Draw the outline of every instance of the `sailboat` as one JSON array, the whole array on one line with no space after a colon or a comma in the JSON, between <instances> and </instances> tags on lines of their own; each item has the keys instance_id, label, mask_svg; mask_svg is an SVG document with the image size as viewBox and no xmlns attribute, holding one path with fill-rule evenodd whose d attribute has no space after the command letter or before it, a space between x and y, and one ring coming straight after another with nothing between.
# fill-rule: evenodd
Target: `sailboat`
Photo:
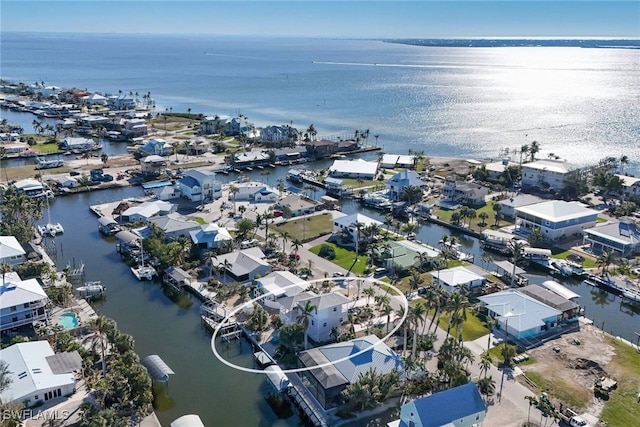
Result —
<instances>
[{"instance_id":1,"label":"sailboat","mask_svg":"<svg viewBox=\"0 0 640 427\"><path fill-rule=\"evenodd\" d=\"M144 261L144 254L143 245L141 241L140 246L141 251L140 256L140 264L136 267L131 267L131 270L134 275L139 281L146 280L152 280L153 276L157 276L157 271L151 266L145 266Z\"/></svg>"},{"instance_id":2,"label":"sailboat","mask_svg":"<svg viewBox=\"0 0 640 427\"><path fill-rule=\"evenodd\" d=\"M63 226L59 223L52 223L51 221L50 212L49 197L45 196L46 201L47 205L47 215L48 221L46 225L38 226L38 230L41 235L55 237L56 235L63 234L64 230Z\"/></svg>"}]
</instances>

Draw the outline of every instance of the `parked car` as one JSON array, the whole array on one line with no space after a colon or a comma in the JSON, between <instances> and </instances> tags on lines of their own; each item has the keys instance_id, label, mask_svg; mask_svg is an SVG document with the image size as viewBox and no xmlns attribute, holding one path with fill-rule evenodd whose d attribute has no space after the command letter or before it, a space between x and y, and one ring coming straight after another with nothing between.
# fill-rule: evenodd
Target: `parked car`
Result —
<instances>
[{"instance_id":1,"label":"parked car","mask_svg":"<svg viewBox=\"0 0 640 427\"><path fill-rule=\"evenodd\" d=\"M337 271L339 272L335 272L333 273L333 277L344 277L344 273Z\"/></svg>"},{"instance_id":2,"label":"parked car","mask_svg":"<svg viewBox=\"0 0 640 427\"><path fill-rule=\"evenodd\" d=\"M570 419L569 423L571 427L590 427L586 420L578 416L575 416Z\"/></svg>"}]
</instances>

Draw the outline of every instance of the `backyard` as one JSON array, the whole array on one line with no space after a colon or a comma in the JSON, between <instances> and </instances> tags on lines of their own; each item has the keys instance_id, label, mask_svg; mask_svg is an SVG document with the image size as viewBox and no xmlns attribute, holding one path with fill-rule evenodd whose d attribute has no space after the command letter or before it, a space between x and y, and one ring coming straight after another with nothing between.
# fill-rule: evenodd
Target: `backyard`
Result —
<instances>
[{"instance_id":1,"label":"backyard","mask_svg":"<svg viewBox=\"0 0 640 427\"><path fill-rule=\"evenodd\" d=\"M306 241L312 240L323 235L331 233L333 229L332 216L328 213L324 213L324 214L290 220L274 226L274 230L282 234L286 232L290 235L289 240L291 241L295 240Z\"/></svg>"},{"instance_id":2,"label":"backyard","mask_svg":"<svg viewBox=\"0 0 640 427\"><path fill-rule=\"evenodd\" d=\"M335 258L330 260L335 264L348 270L355 274L363 274L367 267L367 255L358 255L357 260L354 265L355 252L338 246L333 243L323 243L332 246L335 252ZM318 255L323 244L312 247L310 251L315 254Z\"/></svg>"}]
</instances>

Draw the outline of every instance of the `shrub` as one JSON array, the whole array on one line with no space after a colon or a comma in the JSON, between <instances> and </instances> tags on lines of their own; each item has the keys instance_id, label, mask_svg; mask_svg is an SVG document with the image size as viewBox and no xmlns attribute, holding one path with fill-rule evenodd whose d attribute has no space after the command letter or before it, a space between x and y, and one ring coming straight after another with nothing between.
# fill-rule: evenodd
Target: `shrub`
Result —
<instances>
[{"instance_id":1,"label":"shrub","mask_svg":"<svg viewBox=\"0 0 640 427\"><path fill-rule=\"evenodd\" d=\"M334 247L330 245L325 243L326 244L322 244L318 254L321 257L331 260L335 259L336 255Z\"/></svg>"}]
</instances>

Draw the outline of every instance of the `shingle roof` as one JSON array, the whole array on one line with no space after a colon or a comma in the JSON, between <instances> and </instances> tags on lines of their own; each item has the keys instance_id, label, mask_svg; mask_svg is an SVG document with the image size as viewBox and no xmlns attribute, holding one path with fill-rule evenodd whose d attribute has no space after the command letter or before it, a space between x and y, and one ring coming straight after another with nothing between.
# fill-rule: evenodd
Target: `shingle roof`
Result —
<instances>
[{"instance_id":1,"label":"shingle roof","mask_svg":"<svg viewBox=\"0 0 640 427\"><path fill-rule=\"evenodd\" d=\"M430 395L416 400L405 405L407 407L411 407L415 408L416 412L415 416L420 419L421 427L439 427L453 425L454 422L468 416L479 413L484 412L486 407L475 383L471 382L464 385ZM406 427L408 424L407 420L402 419L400 426Z\"/></svg>"},{"instance_id":2,"label":"shingle roof","mask_svg":"<svg viewBox=\"0 0 640 427\"><path fill-rule=\"evenodd\" d=\"M300 299L298 303L300 306L304 306L307 300L318 309L316 310L320 310L337 306L348 303L350 300L341 294L334 292L324 294L315 296L308 297L310 298Z\"/></svg>"}]
</instances>

